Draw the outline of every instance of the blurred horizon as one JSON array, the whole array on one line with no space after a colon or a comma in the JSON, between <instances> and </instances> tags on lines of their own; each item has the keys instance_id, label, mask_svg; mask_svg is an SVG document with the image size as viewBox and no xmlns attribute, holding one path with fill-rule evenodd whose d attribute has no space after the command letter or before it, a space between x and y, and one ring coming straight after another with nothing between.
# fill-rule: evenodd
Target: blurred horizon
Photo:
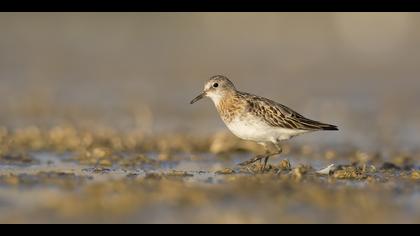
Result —
<instances>
[{"instance_id":1,"label":"blurred horizon","mask_svg":"<svg viewBox=\"0 0 420 236\"><path fill-rule=\"evenodd\" d=\"M0 13L0 29L2 33L0 40L0 126L13 128L30 125L51 126L67 122L88 121L92 124L101 124L124 130L136 129L150 134L174 132L208 134L226 130L209 100L190 106L189 101L200 92L205 81L214 74L223 74L231 78L239 89L269 98L286 105L312 119L335 124L340 127L340 133L327 133L297 138L303 142L351 144L360 147L372 147L394 145L415 149L420 141L420 112L416 105L420 98L419 67L417 63L420 56L420 32L416 29L420 21L420 15L415 13Z\"/></svg>"}]
</instances>

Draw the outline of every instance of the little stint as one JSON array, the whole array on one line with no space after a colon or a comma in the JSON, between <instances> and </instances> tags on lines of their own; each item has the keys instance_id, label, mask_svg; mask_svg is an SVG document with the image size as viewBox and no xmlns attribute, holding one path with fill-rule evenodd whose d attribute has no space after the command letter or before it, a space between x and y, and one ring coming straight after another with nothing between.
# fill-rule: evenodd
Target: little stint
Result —
<instances>
[{"instance_id":1,"label":"little stint","mask_svg":"<svg viewBox=\"0 0 420 236\"><path fill-rule=\"evenodd\" d=\"M240 163L240 165L248 165L264 159L262 170L264 170L270 157L276 155L281 154L282 150L280 142L305 133L322 130L338 130L337 126L323 123L306 118L300 114L287 107L266 98L239 91L235 87L233 83L226 77L222 75L217 75L210 78L205 84L203 92L191 101L191 104L205 97L209 97L214 103L221 118L232 133L241 139L254 141L264 146L266 151L265 155L258 155L250 160Z\"/></svg>"}]
</instances>

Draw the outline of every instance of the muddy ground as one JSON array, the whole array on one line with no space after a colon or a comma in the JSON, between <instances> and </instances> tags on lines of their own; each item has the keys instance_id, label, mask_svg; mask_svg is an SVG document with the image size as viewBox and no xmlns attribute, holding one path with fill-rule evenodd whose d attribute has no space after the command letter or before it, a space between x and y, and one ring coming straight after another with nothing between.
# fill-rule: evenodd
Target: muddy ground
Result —
<instances>
[{"instance_id":1,"label":"muddy ground","mask_svg":"<svg viewBox=\"0 0 420 236\"><path fill-rule=\"evenodd\" d=\"M419 153L393 153L387 157L377 153L365 153L345 147L339 147L323 149L309 146L285 145L285 153L281 156L272 158L264 171L259 162L246 167L239 167L238 163L252 157L252 153L261 151L255 144L239 141L231 135L223 133L207 138L168 135L164 137L136 137L115 132L93 132L69 127L56 127L46 131L33 127L12 131L5 129L1 131L0 182L0 223L51 223L72 222L185 223L332 223L420 223L420 182ZM329 169L325 168L331 164L335 165Z\"/></svg>"}]
</instances>

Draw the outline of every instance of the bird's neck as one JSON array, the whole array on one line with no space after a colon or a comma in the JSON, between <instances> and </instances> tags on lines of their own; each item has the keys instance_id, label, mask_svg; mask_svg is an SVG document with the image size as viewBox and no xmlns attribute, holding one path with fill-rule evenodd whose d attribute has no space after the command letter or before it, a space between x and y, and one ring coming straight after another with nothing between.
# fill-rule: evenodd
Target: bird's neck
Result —
<instances>
[{"instance_id":1,"label":"bird's neck","mask_svg":"<svg viewBox=\"0 0 420 236\"><path fill-rule=\"evenodd\" d=\"M213 94L212 93L210 97L216 107L220 107L219 106L228 102L232 100L235 95L235 92L225 92L223 93Z\"/></svg>"}]
</instances>

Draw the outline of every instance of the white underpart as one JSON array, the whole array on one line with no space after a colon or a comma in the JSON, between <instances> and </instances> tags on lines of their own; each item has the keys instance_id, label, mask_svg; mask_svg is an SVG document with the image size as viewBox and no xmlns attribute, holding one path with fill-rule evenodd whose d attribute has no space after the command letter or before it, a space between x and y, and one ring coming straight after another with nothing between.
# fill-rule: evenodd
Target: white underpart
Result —
<instances>
[{"instance_id":1,"label":"white underpart","mask_svg":"<svg viewBox=\"0 0 420 236\"><path fill-rule=\"evenodd\" d=\"M266 142L277 143L283 140L287 140L297 135L302 134L308 132L307 130L296 130L283 128L273 127L269 125L262 120L254 116L249 115L245 117L236 118L230 122L225 122L230 131L237 136L242 139L249 140L262 143Z\"/></svg>"}]
</instances>

